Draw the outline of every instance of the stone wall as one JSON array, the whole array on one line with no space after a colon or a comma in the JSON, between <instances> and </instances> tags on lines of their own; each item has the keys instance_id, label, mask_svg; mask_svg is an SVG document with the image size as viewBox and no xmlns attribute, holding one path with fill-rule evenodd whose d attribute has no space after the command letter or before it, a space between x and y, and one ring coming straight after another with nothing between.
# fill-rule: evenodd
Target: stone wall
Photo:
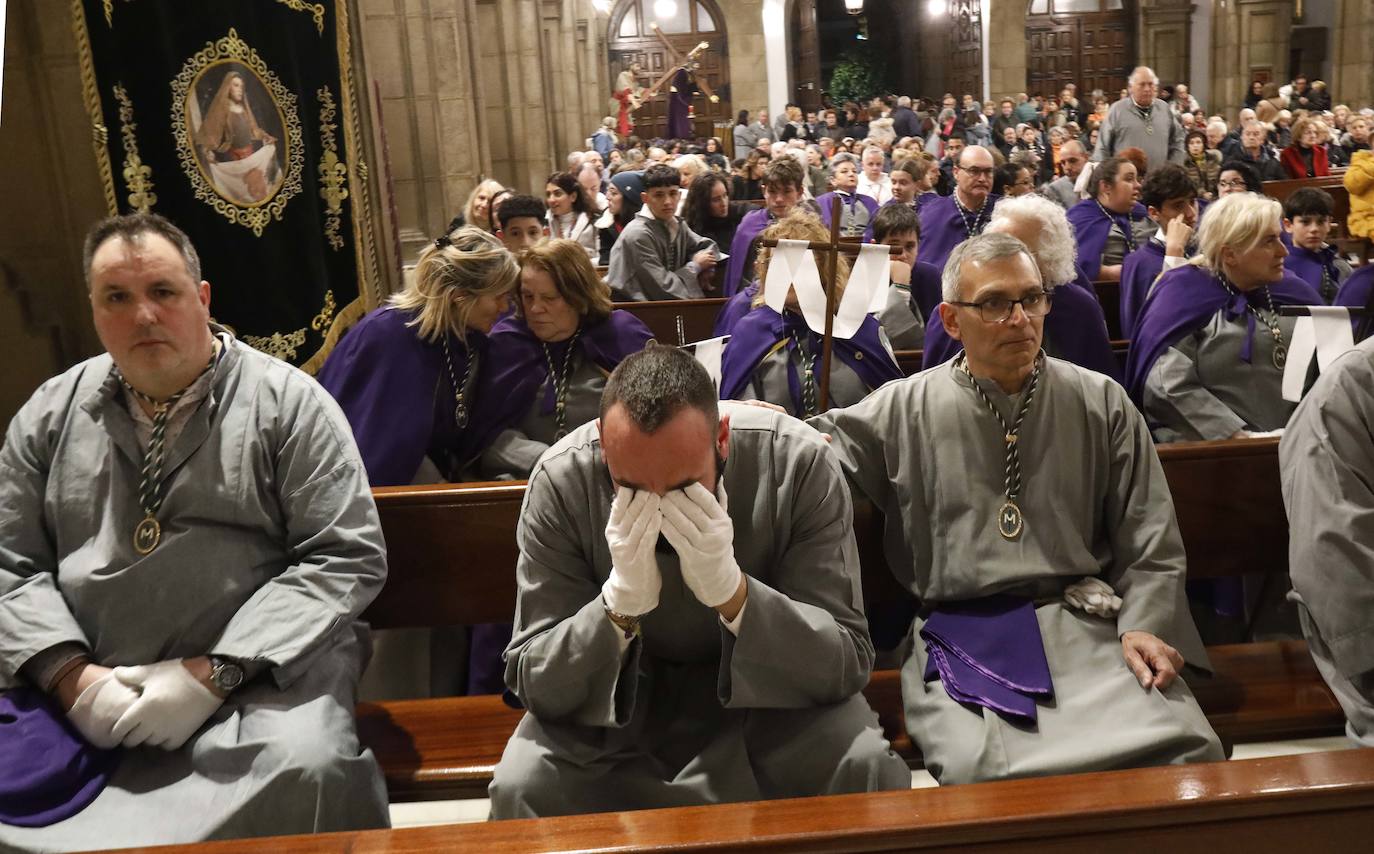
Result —
<instances>
[{"instance_id":1,"label":"stone wall","mask_svg":"<svg viewBox=\"0 0 1374 854\"><path fill-rule=\"evenodd\" d=\"M718 5L725 19L731 87L730 98L733 113L748 109L752 117L760 107L769 105L769 97L763 10L763 0L719 0ZM786 40L787 15L783 15L780 22L768 33L768 38Z\"/></svg>"},{"instance_id":2,"label":"stone wall","mask_svg":"<svg viewBox=\"0 0 1374 854\"><path fill-rule=\"evenodd\" d=\"M1330 90L1339 103L1345 103L1354 107L1374 105L1374 0L1338 0L1332 46L1332 72L1330 82Z\"/></svg>"},{"instance_id":3,"label":"stone wall","mask_svg":"<svg viewBox=\"0 0 1374 854\"><path fill-rule=\"evenodd\" d=\"M1293 4L1284 0L1233 0L1224 7L1214 1L1210 109L1221 111L1230 121L1248 90L1250 82L1257 73L1268 72L1273 79L1281 84L1287 82L1289 34L1291 27Z\"/></svg>"}]
</instances>

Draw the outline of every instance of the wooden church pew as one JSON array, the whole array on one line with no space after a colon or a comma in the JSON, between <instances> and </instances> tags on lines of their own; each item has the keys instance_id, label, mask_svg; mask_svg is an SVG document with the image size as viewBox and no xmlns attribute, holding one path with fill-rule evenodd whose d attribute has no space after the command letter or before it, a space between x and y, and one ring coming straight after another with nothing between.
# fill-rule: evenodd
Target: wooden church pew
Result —
<instances>
[{"instance_id":1,"label":"wooden church pew","mask_svg":"<svg viewBox=\"0 0 1374 854\"><path fill-rule=\"evenodd\" d=\"M616 851L621 852L758 851L1093 852L1191 852L1242 851L1252 854L1366 850L1374 830L1374 750L1348 750L1206 764L1137 769L1003 781L962 786L537 819L228 841L149 849L149 854L213 854L271 852L275 854L413 853L451 851Z\"/></svg>"},{"instance_id":2,"label":"wooden church pew","mask_svg":"<svg viewBox=\"0 0 1374 854\"><path fill-rule=\"evenodd\" d=\"M390 581L365 615L377 629L509 621L514 613L516 551L513 534L525 485L521 483L378 488L375 492L389 548ZM1190 578L1208 578L1252 572L1286 573L1286 524L1278 491L1277 439L1258 439L1217 443L1187 443L1159 448L1190 559ZM520 714L494 696L359 704L359 735L378 755L394 800L481 796L500 753ZM1339 733L1344 722L1341 711L1313 665L1302 641L1213 647L1209 651L1217 676L1189 681L1203 709L1226 744ZM856 506L854 527L863 567L865 599L871 604L898 601L907 595L887 569L882 554L882 516L864 501ZM898 674L894 671L876 671L865 692L898 751L915 762L919 759L904 731Z\"/></svg>"},{"instance_id":3,"label":"wooden church pew","mask_svg":"<svg viewBox=\"0 0 1374 854\"><path fill-rule=\"evenodd\" d=\"M646 324L659 342L673 346L679 346L713 337L716 318L721 308L727 300L723 298L707 298L709 299L620 302L613 304L616 309L629 311Z\"/></svg>"}]
</instances>

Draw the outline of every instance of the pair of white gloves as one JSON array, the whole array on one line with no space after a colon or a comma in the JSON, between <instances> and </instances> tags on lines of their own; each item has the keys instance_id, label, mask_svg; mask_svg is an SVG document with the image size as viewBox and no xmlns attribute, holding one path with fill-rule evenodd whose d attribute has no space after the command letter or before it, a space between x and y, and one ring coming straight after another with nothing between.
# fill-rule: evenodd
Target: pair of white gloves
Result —
<instances>
[{"instance_id":1,"label":"pair of white gloves","mask_svg":"<svg viewBox=\"0 0 1374 854\"><path fill-rule=\"evenodd\" d=\"M179 749L222 704L223 700L194 677L178 658L149 665L115 668L87 687L79 696L67 716L90 743L99 748L150 746L170 750Z\"/></svg>"},{"instance_id":2,"label":"pair of white gloves","mask_svg":"<svg viewBox=\"0 0 1374 854\"><path fill-rule=\"evenodd\" d=\"M661 532L678 554L683 579L696 598L712 609L726 603L737 591L743 575L734 557L732 521L727 512L728 499L722 478L714 495L697 482L661 497L651 492L618 488L605 532L612 560L612 570L602 589L603 599L608 610L627 616L642 616L658 606L662 583L654 548Z\"/></svg>"},{"instance_id":3,"label":"pair of white gloves","mask_svg":"<svg viewBox=\"0 0 1374 854\"><path fill-rule=\"evenodd\" d=\"M1065 587L1064 599L1071 606L1091 615L1106 618L1114 618L1120 611L1123 603L1121 597L1117 596L1112 587L1097 577L1088 577Z\"/></svg>"}]
</instances>

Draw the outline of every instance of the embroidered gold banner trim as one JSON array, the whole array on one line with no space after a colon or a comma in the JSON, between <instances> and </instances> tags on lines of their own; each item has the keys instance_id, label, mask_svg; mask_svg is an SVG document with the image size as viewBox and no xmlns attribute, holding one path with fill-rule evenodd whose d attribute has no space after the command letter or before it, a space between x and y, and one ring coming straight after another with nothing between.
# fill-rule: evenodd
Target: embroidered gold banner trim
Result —
<instances>
[{"instance_id":1,"label":"embroidered gold banner trim","mask_svg":"<svg viewBox=\"0 0 1374 854\"><path fill-rule=\"evenodd\" d=\"M320 103L320 136L323 155L317 168L321 188L318 195L325 201L326 211L324 233L331 247L336 251L344 247L344 240L340 232L341 226L342 201L350 196L347 187L347 164L338 158L336 135L337 127L334 121L337 113L337 107L329 87L325 86L317 91L316 96Z\"/></svg>"},{"instance_id":2,"label":"embroidered gold banner trim","mask_svg":"<svg viewBox=\"0 0 1374 854\"><path fill-rule=\"evenodd\" d=\"M157 202L151 168L142 162L138 150L136 133L137 125L133 120L133 106L125 88L120 84L116 84L113 88L114 97L119 104L122 142L125 153L125 158L122 172L126 185L130 192L127 199L130 208L142 213L148 213Z\"/></svg>"},{"instance_id":3,"label":"embroidered gold banner trim","mask_svg":"<svg viewBox=\"0 0 1374 854\"><path fill-rule=\"evenodd\" d=\"M302 0L276 0L280 3L295 11L307 12L312 15L320 35L322 36L324 32L324 18L326 11L324 5L307 3Z\"/></svg>"}]
</instances>

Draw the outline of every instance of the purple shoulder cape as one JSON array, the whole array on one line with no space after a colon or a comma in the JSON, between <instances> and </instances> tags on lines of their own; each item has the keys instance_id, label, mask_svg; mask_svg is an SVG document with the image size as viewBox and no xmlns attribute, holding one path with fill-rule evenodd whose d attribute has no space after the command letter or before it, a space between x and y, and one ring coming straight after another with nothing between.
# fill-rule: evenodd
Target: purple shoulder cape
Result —
<instances>
[{"instance_id":1,"label":"purple shoulder cape","mask_svg":"<svg viewBox=\"0 0 1374 854\"><path fill-rule=\"evenodd\" d=\"M781 315L765 305L748 313L735 324L722 358L721 399L733 399L738 397L752 378L758 365L777 343L794 334L809 335L817 374L821 366L823 337L811 331L801 316L792 312ZM901 378L903 374L882 344L879 335L879 325L875 317L868 314L852 340L833 339L832 355L849 366L871 390L891 380ZM789 385L795 411L800 411L800 382L793 368L789 373Z\"/></svg>"},{"instance_id":2,"label":"purple shoulder cape","mask_svg":"<svg viewBox=\"0 0 1374 854\"><path fill-rule=\"evenodd\" d=\"M424 457L429 454L441 467L447 457L460 466L480 453L486 446L477 444L472 430L459 430L453 415L456 403L441 344L421 340L417 327L407 325L416 313L383 306L365 316L338 342L318 374L317 380L335 398L350 423L372 486L403 485L411 483ZM448 336L454 371L461 378L467 371L470 346L480 353L486 349L486 337L469 329L466 345L454 335Z\"/></svg>"},{"instance_id":3,"label":"purple shoulder cape","mask_svg":"<svg viewBox=\"0 0 1374 854\"><path fill-rule=\"evenodd\" d=\"M1119 382L1121 378L1120 368L1112 351L1102 310L1083 272L1079 267L1077 281L1055 287L1051 312L1045 317L1044 330L1045 347L1058 358L1106 375ZM922 364L923 370L945 363L962 351L962 344L949 336L937 312L927 323Z\"/></svg>"},{"instance_id":4,"label":"purple shoulder cape","mask_svg":"<svg viewBox=\"0 0 1374 854\"><path fill-rule=\"evenodd\" d=\"M753 243L770 222L769 211L765 208L758 208L747 213L741 220L736 230L729 249L730 257L728 261L722 286L722 295L734 296L739 290L743 280L753 280L752 270L746 275L745 265Z\"/></svg>"},{"instance_id":5,"label":"purple shoulder cape","mask_svg":"<svg viewBox=\"0 0 1374 854\"><path fill-rule=\"evenodd\" d=\"M831 191L816 198L815 202L819 209L820 219L828 229L831 224L831 199L837 196L841 199L841 205L850 205L852 200L861 205L868 211L869 219L862 236L863 242L872 242L873 221L879 210L879 206L875 199L862 194L844 194L837 191Z\"/></svg>"},{"instance_id":6,"label":"purple shoulder cape","mask_svg":"<svg viewBox=\"0 0 1374 854\"><path fill-rule=\"evenodd\" d=\"M920 205L918 209L920 224L920 241L918 251L918 260L931 264L939 270L943 270L945 263L955 247L967 239L966 226L956 204L955 197L951 195L937 197ZM1002 196L989 194L986 203L988 214Z\"/></svg>"},{"instance_id":7,"label":"purple shoulder cape","mask_svg":"<svg viewBox=\"0 0 1374 854\"><path fill-rule=\"evenodd\" d=\"M511 316L498 323L492 332L488 352L490 368L483 371L477 409L473 414L470 430L478 432L485 448L501 431L518 424L529 410L541 385L547 380L548 370L541 342L520 317ZM612 371L625 357L641 350L654 336L647 326L630 312L615 309L605 320L583 326L577 341L585 356L605 371ZM555 362L560 364L568 345L566 341L548 345ZM554 403L553 383L546 387L544 409L552 414Z\"/></svg>"},{"instance_id":8,"label":"purple shoulder cape","mask_svg":"<svg viewBox=\"0 0 1374 854\"><path fill-rule=\"evenodd\" d=\"M1353 308L1364 308L1369 300L1370 294L1374 287L1374 265L1366 265L1355 270L1355 272L1342 283L1335 301L1335 305Z\"/></svg>"},{"instance_id":9,"label":"purple shoulder cape","mask_svg":"<svg viewBox=\"0 0 1374 854\"><path fill-rule=\"evenodd\" d=\"M1137 405L1141 405L1145 381L1158 358L1171 346L1185 335L1199 327L1218 311L1226 309L1229 318L1245 313L1250 317L1250 336L1254 335L1254 318L1245 309L1246 295L1230 296L1212 272L1197 265L1186 264L1162 275L1139 313L1128 359L1126 388ZM1275 307L1283 305L1322 305L1320 297L1309 284L1286 274L1280 282L1269 287ZM1263 300L1262 291L1257 289L1250 294L1250 299ZM1242 350L1242 358L1248 358L1248 346Z\"/></svg>"},{"instance_id":10,"label":"purple shoulder cape","mask_svg":"<svg viewBox=\"0 0 1374 854\"><path fill-rule=\"evenodd\" d=\"M1095 199L1085 199L1068 209L1067 217L1074 230L1078 251L1078 260L1090 282L1097 280L1102 267L1101 259L1113 222L1127 236L1133 235L1132 223L1146 215L1143 207L1137 203L1128 214L1110 214L1110 219L1104 215L1103 209ZM1127 256L1131 253L1128 245Z\"/></svg>"},{"instance_id":11,"label":"purple shoulder cape","mask_svg":"<svg viewBox=\"0 0 1374 854\"><path fill-rule=\"evenodd\" d=\"M734 295L721 307L713 329L713 334L718 337L730 334L733 327L740 319L752 310L751 303L758 291L758 282L750 282L745 288Z\"/></svg>"},{"instance_id":12,"label":"purple shoulder cape","mask_svg":"<svg viewBox=\"0 0 1374 854\"><path fill-rule=\"evenodd\" d=\"M1284 260L1285 269L1290 274L1305 281L1320 293L1323 280L1323 269L1327 271L1333 286L1337 281L1334 263L1336 256L1336 247L1328 246L1316 252L1301 247L1289 246L1289 253ZM1326 301L1325 294L1322 301Z\"/></svg>"},{"instance_id":13,"label":"purple shoulder cape","mask_svg":"<svg viewBox=\"0 0 1374 854\"><path fill-rule=\"evenodd\" d=\"M922 318L928 323L931 316L936 313L936 308L942 300L941 270L931 264L918 260L913 265L911 284L912 300L920 310Z\"/></svg>"},{"instance_id":14,"label":"purple shoulder cape","mask_svg":"<svg viewBox=\"0 0 1374 854\"><path fill-rule=\"evenodd\" d=\"M1153 283L1162 271L1166 249L1156 241L1150 240L1136 251L1129 254L1124 260L1120 288L1120 317L1123 336L1128 339L1132 337L1136 319Z\"/></svg>"}]
</instances>

